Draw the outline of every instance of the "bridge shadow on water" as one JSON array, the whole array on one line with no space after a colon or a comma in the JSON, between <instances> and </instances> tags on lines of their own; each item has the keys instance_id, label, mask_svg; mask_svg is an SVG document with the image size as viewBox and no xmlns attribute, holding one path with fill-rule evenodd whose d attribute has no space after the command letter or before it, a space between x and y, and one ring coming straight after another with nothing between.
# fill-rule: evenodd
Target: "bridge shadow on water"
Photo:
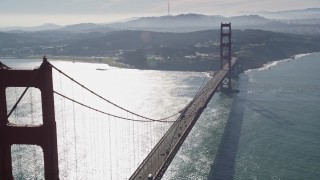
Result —
<instances>
[{"instance_id":1,"label":"bridge shadow on water","mask_svg":"<svg viewBox=\"0 0 320 180\"><path fill-rule=\"evenodd\" d=\"M241 83L239 83L239 94L229 94L234 97L234 99L229 116L227 120L225 128L214 160L208 177L209 180L233 180L235 173L235 165L236 159L241 133L242 126L244 118L244 113L246 108L253 112L257 113L265 120L269 120L279 126L284 126L286 127L296 125L285 118L280 116L271 109L264 107L260 105L249 100L247 97L248 83L249 85L248 77L244 76L241 79Z\"/></svg>"},{"instance_id":2,"label":"bridge shadow on water","mask_svg":"<svg viewBox=\"0 0 320 180\"><path fill-rule=\"evenodd\" d=\"M293 123L281 116L275 113L271 110L269 110L265 108L260 105L248 100L246 100L246 107L252 111L257 113L262 116L266 119L267 119L275 123L280 126L291 126L295 124Z\"/></svg>"},{"instance_id":3,"label":"bridge shadow on water","mask_svg":"<svg viewBox=\"0 0 320 180\"><path fill-rule=\"evenodd\" d=\"M218 148L217 153L208 176L208 180L232 180L234 176L235 172L235 162L238 149L239 141L241 133L241 129L243 121L245 108L246 104L246 97L247 91L248 81L247 77L244 77L239 84L239 90L240 90L239 94L233 94L234 99L229 116L227 120L224 132Z\"/></svg>"}]
</instances>

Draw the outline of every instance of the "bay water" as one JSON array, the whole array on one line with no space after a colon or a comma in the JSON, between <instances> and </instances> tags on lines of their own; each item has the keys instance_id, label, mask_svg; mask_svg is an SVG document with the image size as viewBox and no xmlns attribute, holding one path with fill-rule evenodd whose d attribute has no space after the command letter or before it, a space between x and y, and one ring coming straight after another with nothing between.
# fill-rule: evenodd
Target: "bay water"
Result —
<instances>
[{"instance_id":1,"label":"bay water","mask_svg":"<svg viewBox=\"0 0 320 180\"><path fill-rule=\"evenodd\" d=\"M320 172L320 53L314 53L307 55L272 63L262 68L248 71L241 74L233 86L241 91L236 94L229 94L217 93L213 98L193 129L162 179L319 179ZM135 123L121 120L93 112L55 94L56 119L58 135L60 179L127 179L163 134L170 127L170 123ZM198 90L204 80L209 80L208 73L188 72L156 71L112 68L104 64L76 63L64 61L52 61L51 63L79 81L108 99L133 111L149 117L158 118L171 115L180 110L189 102ZM43 173L41 157L41 149L24 146L13 146L13 161L15 179L43 179ZM59 73L54 71L54 89L73 98L92 106L123 117L138 119L138 117L119 110L107 104L76 85ZM17 123L41 123L41 105L38 91L32 90L13 114L11 121ZM17 59L6 59L1 61L11 67L24 68L32 68L40 65L41 61ZM24 89L20 88L7 88L8 111ZM25 166L26 161L29 166Z\"/></svg>"}]
</instances>

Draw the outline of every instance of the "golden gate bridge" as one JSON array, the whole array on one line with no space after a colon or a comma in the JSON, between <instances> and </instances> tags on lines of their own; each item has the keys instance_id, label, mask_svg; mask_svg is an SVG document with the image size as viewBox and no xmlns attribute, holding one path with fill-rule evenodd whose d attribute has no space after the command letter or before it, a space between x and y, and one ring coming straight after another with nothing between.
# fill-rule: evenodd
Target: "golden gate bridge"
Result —
<instances>
[{"instance_id":1,"label":"golden gate bridge","mask_svg":"<svg viewBox=\"0 0 320 180\"><path fill-rule=\"evenodd\" d=\"M64 179L67 175L71 167L77 172L84 171L82 166L90 166L91 172L87 171L83 173L98 173L108 171L108 179L118 179L119 172L113 174L113 171L120 171L112 166L112 161L117 161L117 166L121 166L129 169L132 173L130 177L124 177L127 179L161 179L183 143L211 99L218 89L222 90L231 91L231 81L232 69L237 61L237 59L231 57L231 23L227 24L221 24L220 55L220 69L216 71L207 84L201 87L192 100L183 108L177 112L162 118L151 118L132 111L109 100L72 77L62 70L48 62L46 57L43 58L43 62L38 69L28 70L15 70L1 63L0 70L0 171L0 179L13 179L12 146L17 144L30 145L36 145L42 148L43 153L44 179ZM16 124L10 121L10 118L30 88L40 89L42 125L28 124ZM102 138L91 144L87 145L77 132L76 122L75 105L107 117L106 121L100 123L99 125L106 127L105 131L93 132L96 130L91 130L90 133L96 133ZM87 93L121 112L119 114L111 113L97 104L93 103L94 105L89 104L90 99L83 97L76 99L73 94L64 93L61 86L59 91L53 87L53 80L52 75L53 71L67 79L72 83L72 87L77 86ZM71 103L73 118L68 121L64 119L62 126L64 130L57 129L55 113L58 111L54 106L55 96L59 97L62 104ZM129 140L123 137L124 132L120 133L121 141L127 141L130 147L126 146L119 146L112 136L114 130L112 124L125 122L125 127L131 126L127 132L132 139ZM13 87L23 87L19 97L15 99L15 103L8 106L6 89ZM71 130L65 130L71 127L74 139L73 142L64 139L63 145L72 147L72 148L60 150L59 149L57 132L67 137ZM104 164L90 165L86 162L87 157L99 161L104 153L109 153L109 165ZM103 148L96 154L86 155L78 150L80 148L87 148L88 145L92 149L99 147L95 144L104 144ZM123 159L118 160L111 155L120 149L132 156L130 160ZM140 147L149 142L150 152L139 154L135 147L136 142ZM162 137L154 137L144 138L144 137L153 135L157 128L162 130ZM89 122L84 122L86 115L82 113L82 127L86 128L91 126L86 123L93 123L93 120ZM67 158L71 158L67 154L73 154L74 162L68 164ZM92 135L87 134L86 141L94 141ZM62 119L67 117L61 107L62 114ZM71 179L82 179L75 174ZM147 126L140 126L135 124L147 124ZM31 105L32 113L35 105ZM73 120L73 126L68 125ZM144 129L149 125L149 130ZM141 132L139 136L135 132ZM101 167L107 168L101 171ZM136 159L137 153L140 158ZM114 150L112 146L117 146ZM111 125L110 121L114 121ZM64 169L60 167L64 165Z\"/></svg>"}]
</instances>

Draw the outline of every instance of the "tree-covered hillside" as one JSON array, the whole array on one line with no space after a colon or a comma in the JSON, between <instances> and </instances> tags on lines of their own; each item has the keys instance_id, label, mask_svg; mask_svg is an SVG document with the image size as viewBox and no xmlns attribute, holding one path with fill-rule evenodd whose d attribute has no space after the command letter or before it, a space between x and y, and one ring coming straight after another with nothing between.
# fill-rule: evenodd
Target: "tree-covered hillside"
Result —
<instances>
[{"instance_id":1,"label":"tree-covered hillside","mask_svg":"<svg viewBox=\"0 0 320 180\"><path fill-rule=\"evenodd\" d=\"M0 57L39 57L43 55L52 56L100 57L109 57L114 58L117 62L127 64L133 67L144 69L177 70L183 70L206 71L209 65L213 69L218 67L219 59L219 36L220 30L207 30L185 33L154 32L148 31L118 31L103 33L98 32L86 33L74 33L58 31L46 31L35 33L0 33ZM320 50L319 36L301 35L278 33L260 30L232 30L233 55L239 58L245 69L256 68L270 61L291 57L295 54L313 52Z\"/></svg>"}]
</instances>

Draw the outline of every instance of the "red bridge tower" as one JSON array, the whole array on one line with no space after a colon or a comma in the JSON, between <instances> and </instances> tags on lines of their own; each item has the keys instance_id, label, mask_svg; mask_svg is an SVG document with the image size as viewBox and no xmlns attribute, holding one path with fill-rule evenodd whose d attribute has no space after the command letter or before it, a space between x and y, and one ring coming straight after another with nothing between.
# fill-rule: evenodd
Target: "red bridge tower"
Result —
<instances>
[{"instance_id":1,"label":"red bridge tower","mask_svg":"<svg viewBox=\"0 0 320 180\"><path fill-rule=\"evenodd\" d=\"M43 151L45 178L47 180L55 180L59 179L58 163L57 142L55 115L53 90L52 77L52 67L44 56L43 62L39 69L29 70L12 70L3 66L0 69L0 179L13 179L12 170L11 145L15 144L36 145L41 147ZM39 89L41 93L43 124L38 126L32 125L18 125L9 123L7 111L6 93L5 91L7 87L34 87Z\"/></svg>"}]
</instances>

